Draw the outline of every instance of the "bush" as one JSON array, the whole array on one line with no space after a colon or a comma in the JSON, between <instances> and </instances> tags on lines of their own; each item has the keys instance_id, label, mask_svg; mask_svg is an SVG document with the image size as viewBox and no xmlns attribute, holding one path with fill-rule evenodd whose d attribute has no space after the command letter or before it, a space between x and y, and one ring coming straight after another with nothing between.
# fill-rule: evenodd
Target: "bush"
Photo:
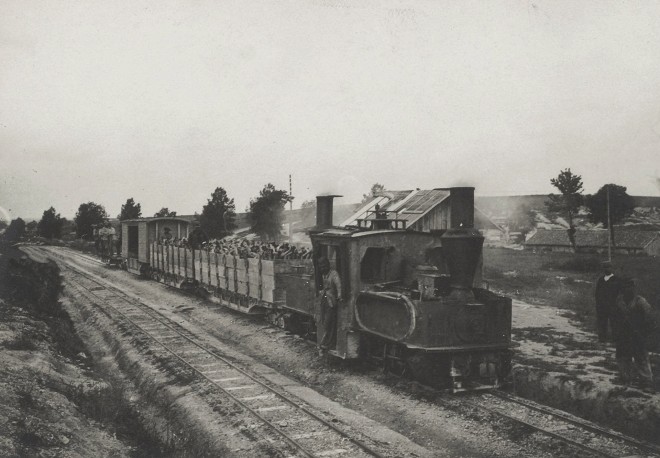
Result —
<instances>
[{"instance_id":1,"label":"bush","mask_svg":"<svg viewBox=\"0 0 660 458\"><path fill-rule=\"evenodd\" d=\"M19 300L32 304L38 313L54 316L58 316L61 311L60 307L53 307L57 302L63 287L59 269L56 263L50 261L47 263L39 263L25 257L18 259L12 258L9 262L9 269L7 282L13 289L12 294Z\"/></svg>"}]
</instances>

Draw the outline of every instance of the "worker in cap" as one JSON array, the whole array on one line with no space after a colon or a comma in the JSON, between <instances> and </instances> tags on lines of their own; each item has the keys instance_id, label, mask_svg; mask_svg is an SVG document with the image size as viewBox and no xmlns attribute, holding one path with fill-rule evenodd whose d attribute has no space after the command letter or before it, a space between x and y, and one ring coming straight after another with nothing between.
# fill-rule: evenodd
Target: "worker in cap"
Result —
<instances>
[{"instance_id":1,"label":"worker in cap","mask_svg":"<svg viewBox=\"0 0 660 458\"><path fill-rule=\"evenodd\" d=\"M620 376L623 383L627 385L638 381L643 389L655 390L646 342L651 333L656 331L652 307L642 296L636 294L634 280L630 278L620 280L621 292L617 300L617 306L612 316L613 334L616 347L616 358Z\"/></svg>"},{"instance_id":2,"label":"worker in cap","mask_svg":"<svg viewBox=\"0 0 660 458\"><path fill-rule=\"evenodd\" d=\"M319 305L319 321L320 325L319 330L319 352L322 355L336 347L337 316L338 306L342 300L342 290L341 281L338 272L332 268L329 261L325 256L318 259L318 267L321 274L322 284L319 293L320 298Z\"/></svg>"},{"instance_id":3,"label":"worker in cap","mask_svg":"<svg viewBox=\"0 0 660 458\"><path fill-rule=\"evenodd\" d=\"M614 273L613 264L609 261L601 262L602 275L597 279L594 293L595 299L598 339L602 342L608 341L608 333L610 325L611 314L616 305L616 300L619 294L620 290L619 278Z\"/></svg>"}]
</instances>

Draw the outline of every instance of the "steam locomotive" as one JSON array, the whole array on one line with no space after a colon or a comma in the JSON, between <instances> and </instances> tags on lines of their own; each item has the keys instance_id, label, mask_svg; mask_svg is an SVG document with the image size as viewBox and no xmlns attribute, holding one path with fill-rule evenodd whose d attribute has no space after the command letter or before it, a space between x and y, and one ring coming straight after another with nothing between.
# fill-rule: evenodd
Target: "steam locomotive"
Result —
<instances>
[{"instance_id":1,"label":"steam locomotive","mask_svg":"<svg viewBox=\"0 0 660 458\"><path fill-rule=\"evenodd\" d=\"M509 376L511 355L511 300L481 287L483 237L474 227L474 188L445 188L450 201L446 228L424 232L408 227L396 210L367 210L349 226L332 226L333 196L317 196L317 225L309 232L313 249L312 259L274 259L242 258L158 243L159 237L165 234L189 235L192 226L190 221L180 217L146 218L122 222L122 255L128 271L180 288L203 288L211 301L247 314L263 314L286 329L313 335L320 313L319 293L323 277L315 267L323 256L339 274L342 286L342 300L337 310L336 347L328 353L342 359L364 358L377 361L391 370L410 375L426 384L450 388L454 392L498 387Z\"/></svg>"}]
</instances>

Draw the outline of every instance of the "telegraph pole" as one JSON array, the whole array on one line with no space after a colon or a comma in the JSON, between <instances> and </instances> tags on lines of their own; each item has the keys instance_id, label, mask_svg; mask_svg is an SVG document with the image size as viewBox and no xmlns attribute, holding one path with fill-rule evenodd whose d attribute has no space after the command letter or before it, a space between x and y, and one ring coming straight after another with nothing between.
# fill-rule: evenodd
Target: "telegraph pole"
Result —
<instances>
[{"instance_id":1,"label":"telegraph pole","mask_svg":"<svg viewBox=\"0 0 660 458\"><path fill-rule=\"evenodd\" d=\"M608 232L608 259L611 263L612 257L611 249L612 241L612 231L610 211L610 188L608 185L607 190L607 210Z\"/></svg>"},{"instance_id":2,"label":"telegraph pole","mask_svg":"<svg viewBox=\"0 0 660 458\"><path fill-rule=\"evenodd\" d=\"M293 211L292 204L293 197L292 196L292 177L290 173L289 175L289 194L290 200L289 204L290 208L289 219L288 227L289 243L291 244L293 243L292 226L292 216L293 218L292 211Z\"/></svg>"}]
</instances>

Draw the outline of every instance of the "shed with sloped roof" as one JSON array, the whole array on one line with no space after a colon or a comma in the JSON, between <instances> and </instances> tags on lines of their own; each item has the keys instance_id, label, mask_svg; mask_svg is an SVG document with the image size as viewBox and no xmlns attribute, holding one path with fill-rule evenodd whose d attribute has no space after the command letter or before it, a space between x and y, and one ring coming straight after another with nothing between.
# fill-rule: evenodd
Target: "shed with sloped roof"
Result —
<instances>
[{"instance_id":1,"label":"shed with sloped roof","mask_svg":"<svg viewBox=\"0 0 660 458\"><path fill-rule=\"evenodd\" d=\"M394 228L403 228L414 231L427 232L451 228L451 208L452 202L451 188L437 188L429 190L420 190L384 191L357 208L353 214L342 222L340 226L356 226L366 223L377 224L378 214L385 215L388 220L392 220L397 222ZM474 226L481 230L503 230L478 209L474 207ZM465 201L458 204L464 205ZM473 201L469 204L473 206Z\"/></svg>"},{"instance_id":2,"label":"shed with sloped roof","mask_svg":"<svg viewBox=\"0 0 660 458\"><path fill-rule=\"evenodd\" d=\"M612 249L613 253L647 255L656 256L660 255L660 233L652 231L615 230L615 237ZM566 230L548 230L540 229L525 242L525 249L539 251L560 251L569 252L573 250ZM576 251L583 252L605 253L608 249L608 230L577 230L575 234Z\"/></svg>"}]
</instances>

